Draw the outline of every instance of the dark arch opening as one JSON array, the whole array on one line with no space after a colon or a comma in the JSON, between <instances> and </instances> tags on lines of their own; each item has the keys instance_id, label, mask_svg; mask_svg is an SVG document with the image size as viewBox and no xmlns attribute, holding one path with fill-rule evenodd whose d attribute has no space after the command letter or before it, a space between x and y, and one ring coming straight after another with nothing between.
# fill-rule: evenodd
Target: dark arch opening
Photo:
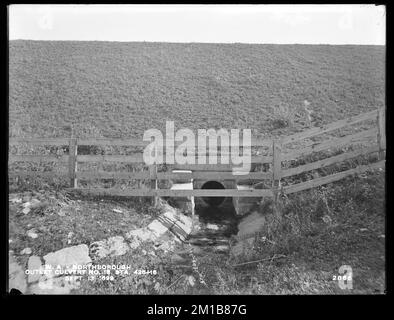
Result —
<instances>
[{"instance_id":1,"label":"dark arch opening","mask_svg":"<svg viewBox=\"0 0 394 320\"><path fill-rule=\"evenodd\" d=\"M204 202L211 206L215 206L215 207L220 205L224 202L225 198L226 197L203 197ZM220 182L214 181L208 181L202 185L201 189L225 189L225 187Z\"/></svg>"}]
</instances>

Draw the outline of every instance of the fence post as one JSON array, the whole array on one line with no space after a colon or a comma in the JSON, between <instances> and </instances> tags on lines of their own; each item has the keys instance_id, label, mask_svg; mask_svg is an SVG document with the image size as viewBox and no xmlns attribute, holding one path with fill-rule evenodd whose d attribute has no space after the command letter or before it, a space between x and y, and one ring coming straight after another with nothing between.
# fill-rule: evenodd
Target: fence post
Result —
<instances>
[{"instance_id":1,"label":"fence post","mask_svg":"<svg viewBox=\"0 0 394 320\"><path fill-rule=\"evenodd\" d=\"M73 134L72 135L69 141L69 170L70 186L73 188L77 188L77 180L76 176L77 166L77 152L78 147L77 142L77 138L75 138Z\"/></svg>"},{"instance_id":2,"label":"fence post","mask_svg":"<svg viewBox=\"0 0 394 320\"><path fill-rule=\"evenodd\" d=\"M157 174L157 165L155 164L151 165L150 164L149 168L151 183L150 188L151 186L151 190L156 190L158 189ZM158 204L158 198L155 194L152 199L153 199L153 205L155 208Z\"/></svg>"},{"instance_id":3,"label":"fence post","mask_svg":"<svg viewBox=\"0 0 394 320\"><path fill-rule=\"evenodd\" d=\"M281 173L281 148L282 150L281 141L279 140L273 140L273 172L272 185L272 189L273 191L275 204L277 203L280 185Z\"/></svg>"},{"instance_id":4,"label":"fence post","mask_svg":"<svg viewBox=\"0 0 394 320\"><path fill-rule=\"evenodd\" d=\"M385 124L385 107L381 107L383 108L379 108L377 115L377 119L378 133L377 137L378 141L379 151L379 160L383 160L384 158L384 151L386 148L386 143Z\"/></svg>"}]
</instances>

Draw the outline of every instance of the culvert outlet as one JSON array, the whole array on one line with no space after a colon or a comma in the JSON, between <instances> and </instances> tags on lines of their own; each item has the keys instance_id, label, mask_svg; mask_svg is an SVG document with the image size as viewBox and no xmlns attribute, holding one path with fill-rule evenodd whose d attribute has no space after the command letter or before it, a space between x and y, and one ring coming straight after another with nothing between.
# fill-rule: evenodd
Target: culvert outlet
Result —
<instances>
[{"instance_id":1,"label":"culvert outlet","mask_svg":"<svg viewBox=\"0 0 394 320\"><path fill-rule=\"evenodd\" d=\"M205 203L211 206L219 206L224 202L225 198L226 197L204 197L202 198ZM209 189L214 190L221 189L225 189L224 185L221 183L217 181L207 181L209 182L205 182L201 187L201 189Z\"/></svg>"}]
</instances>

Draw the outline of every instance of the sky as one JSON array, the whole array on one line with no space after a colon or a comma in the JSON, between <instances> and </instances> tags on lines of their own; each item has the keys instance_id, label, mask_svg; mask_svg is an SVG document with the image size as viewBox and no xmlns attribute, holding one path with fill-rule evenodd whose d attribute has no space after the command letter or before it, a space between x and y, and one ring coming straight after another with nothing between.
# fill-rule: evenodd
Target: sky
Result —
<instances>
[{"instance_id":1,"label":"sky","mask_svg":"<svg viewBox=\"0 0 394 320\"><path fill-rule=\"evenodd\" d=\"M9 5L8 10L9 39L52 40L138 41L165 42L241 43L316 44L344 44L385 45L386 17L384 6L364 5Z\"/></svg>"}]
</instances>

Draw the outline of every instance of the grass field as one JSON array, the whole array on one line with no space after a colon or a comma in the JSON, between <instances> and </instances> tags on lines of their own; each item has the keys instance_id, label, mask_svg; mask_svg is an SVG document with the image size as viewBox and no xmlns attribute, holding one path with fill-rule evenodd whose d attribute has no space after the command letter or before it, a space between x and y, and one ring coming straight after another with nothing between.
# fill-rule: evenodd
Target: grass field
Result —
<instances>
[{"instance_id":1,"label":"grass field","mask_svg":"<svg viewBox=\"0 0 394 320\"><path fill-rule=\"evenodd\" d=\"M301 106L304 100L308 100L316 124L330 122L377 108L385 102L384 83L385 46L279 45L142 43L29 41L16 40L9 43L9 108L11 136L62 137L70 135L69 126L73 126L78 137L142 137L143 131L150 128L164 129L165 120L174 120L176 128L251 128L255 137L289 133L302 130L305 125L302 118L295 120L294 126L282 128L275 127L275 110L280 106L291 109Z\"/></svg>"}]
</instances>

